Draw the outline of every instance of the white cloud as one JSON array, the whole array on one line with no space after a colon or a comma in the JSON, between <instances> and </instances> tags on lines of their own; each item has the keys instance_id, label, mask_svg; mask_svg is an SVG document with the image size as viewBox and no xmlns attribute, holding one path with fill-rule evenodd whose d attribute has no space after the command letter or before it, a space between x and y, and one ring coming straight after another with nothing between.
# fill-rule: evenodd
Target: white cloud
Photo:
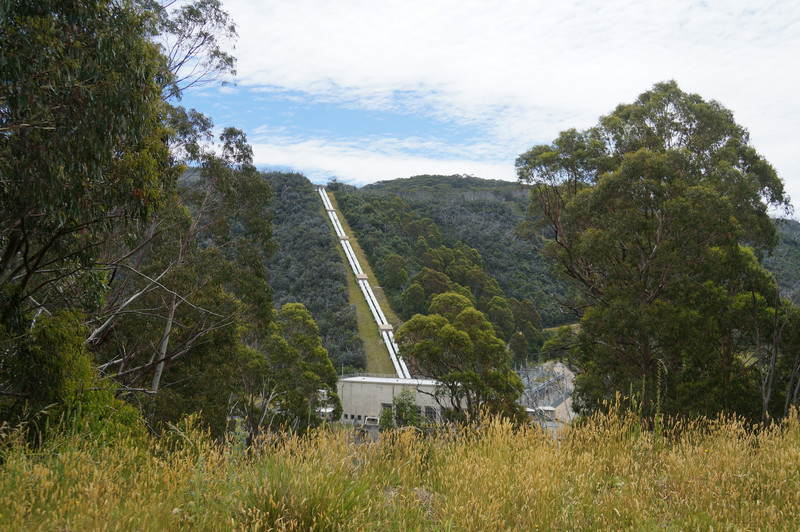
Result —
<instances>
[{"instance_id":1,"label":"white cloud","mask_svg":"<svg viewBox=\"0 0 800 532\"><path fill-rule=\"evenodd\" d=\"M514 164L467 158L454 153L449 157L428 157L409 153L418 142L413 139L381 139L363 146L354 142L334 142L319 138L305 140L295 139L285 139L274 142L252 142L255 160L258 166L285 167L300 171L316 183L323 183L335 176L341 181L361 186L376 181L423 174L467 174L494 179L515 180Z\"/></svg>"},{"instance_id":2,"label":"white cloud","mask_svg":"<svg viewBox=\"0 0 800 532\"><path fill-rule=\"evenodd\" d=\"M800 102L795 93L800 82L797 58L800 53L800 4L796 0L751 2L742 0L674 1L610 0L602 2L571 0L554 2L532 1L407 0L355 1L305 0L281 1L224 0L239 29L240 37L236 52L241 87L300 92L318 100L369 109L426 114L450 122L483 126L496 153L518 153L536 142L547 142L565 127L586 128L621 102L628 102L660 80L676 79L683 89L724 103L751 132L752 143L777 167L793 195L800 199L800 164L796 152ZM343 169L344 162L364 166L340 149L317 161ZM386 160L379 152L375 164Z\"/></svg>"}]
</instances>

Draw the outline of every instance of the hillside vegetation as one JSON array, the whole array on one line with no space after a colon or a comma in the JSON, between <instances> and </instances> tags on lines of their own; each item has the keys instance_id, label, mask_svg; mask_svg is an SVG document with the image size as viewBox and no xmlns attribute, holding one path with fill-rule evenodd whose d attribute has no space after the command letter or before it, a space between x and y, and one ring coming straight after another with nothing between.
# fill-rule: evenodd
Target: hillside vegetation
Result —
<instances>
[{"instance_id":1,"label":"hillside vegetation","mask_svg":"<svg viewBox=\"0 0 800 532\"><path fill-rule=\"evenodd\" d=\"M434 299L444 294L452 294L466 299L468 304L487 316L499 338L508 343L516 335L520 345L515 354L521 359L537 352L543 341L540 330L542 319L530 298L519 299L508 297L497 281L487 273L484 260L479 251L457 239L446 240L437 224L430 218L422 216L409 206L400 196L371 194L347 185L333 183L328 186L334 192L340 208L367 255L393 309L406 320L417 314L429 314Z\"/></svg>"},{"instance_id":2,"label":"hillside vegetation","mask_svg":"<svg viewBox=\"0 0 800 532\"><path fill-rule=\"evenodd\" d=\"M358 333L355 309L350 303L347 288L347 269L338 250L338 244L329 226L314 186L302 174L270 172L267 177L274 192L273 211L273 236L278 250L266 261L276 309L284 304L296 302L304 304L319 327L322 342L335 367L348 366L364 369L366 362L363 342Z\"/></svg>"},{"instance_id":3,"label":"hillside vegetation","mask_svg":"<svg viewBox=\"0 0 800 532\"><path fill-rule=\"evenodd\" d=\"M419 217L429 218L436 224L445 245L452 246L459 241L477 250L483 261L486 274L495 279L508 297L531 300L541 315L543 326L553 326L573 321L575 317L561 312L558 301L563 300L569 289L567 284L554 275L549 264L539 255L536 239L532 237L529 227L530 217L528 213L530 187L516 183L465 176L420 175L408 178L380 182L363 187L359 191L366 196L399 196Z\"/></svg>"},{"instance_id":4,"label":"hillside vegetation","mask_svg":"<svg viewBox=\"0 0 800 532\"><path fill-rule=\"evenodd\" d=\"M477 250L482 257L487 274L494 278L509 297L530 298L536 306L546 327L573 321L575 317L561 312L558 303L569 294L569 285L554 272L538 250L542 240L533 228L534 220L529 211L530 199L530 187L523 184L468 176L421 175L378 182L358 189L364 195L386 196L397 195L419 216L429 218L435 222L445 244L452 245L459 240ZM790 219L776 220L779 240L772 254L764 259L764 267L775 275L784 296L791 297L796 305L800 300L800 222Z\"/></svg>"},{"instance_id":5,"label":"hillside vegetation","mask_svg":"<svg viewBox=\"0 0 800 532\"><path fill-rule=\"evenodd\" d=\"M366 364L365 368L369 373L387 375L394 375L396 371L385 344L376 324L374 316L350 266L343 247L339 244L336 248L347 268L347 286L350 302L354 305L358 324L358 333L363 342L366 359ZM371 281L374 294L388 321L396 327L402 323L389 306L382 289L376 283L375 275L357 239L350 239L351 247L363 271ZM337 218L344 231L347 235L353 235L352 230L343 217L337 214ZM332 206L338 211L338 205L335 198L326 191ZM329 219L331 234L337 234L332 223ZM353 368L342 368L343 372L350 372Z\"/></svg>"},{"instance_id":6,"label":"hillside vegetation","mask_svg":"<svg viewBox=\"0 0 800 532\"><path fill-rule=\"evenodd\" d=\"M764 259L764 267L775 275L782 296L790 298L795 305L800 305L800 222L789 219L775 220L780 240L772 254Z\"/></svg>"}]
</instances>

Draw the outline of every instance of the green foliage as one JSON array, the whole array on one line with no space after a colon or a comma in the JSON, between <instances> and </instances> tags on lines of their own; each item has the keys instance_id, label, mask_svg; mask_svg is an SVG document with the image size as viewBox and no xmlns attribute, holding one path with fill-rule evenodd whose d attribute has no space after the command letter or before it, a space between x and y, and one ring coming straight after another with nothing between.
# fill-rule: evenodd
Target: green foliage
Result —
<instances>
[{"instance_id":1,"label":"green foliage","mask_svg":"<svg viewBox=\"0 0 800 532\"><path fill-rule=\"evenodd\" d=\"M336 420L340 418L342 410L336 387L337 375L326 350L322 346L317 327L306 307L298 303L287 303L278 312L274 323L275 331L268 340L267 351L269 372L275 387L275 398L269 406L272 410L277 424L300 430L319 425L325 419ZM330 409L330 413L325 415L326 409Z\"/></svg>"},{"instance_id":2,"label":"green foliage","mask_svg":"<svg viewBox=\"0 0 800 532\"><path fill-rule=\"evenodd\" d=\"M393 254L386 258L384 266L386 273L387 286L394 290L399 290L405 285L408 280L408 275L405 268L405 260L400 256L396 254Z\"/></svg>"},{"instance_id":3,"label":"green foliage","mask_svg":"<svg viewBox=\"0 0 800 532\"><path fill-rule=\"evenodd\" d=\"M267 178L252 166L252 152L240 130L224 129L216 152L211 145L196 153L203 165L183 174L178 190L181 195L172 197L169 206L155 213L150 227L119 267L125 272L109 281L108 303L96 323L113 323L103 334L93 334L90 343L96 356L129 394L148 392L156 395L143 404L152 422L175 422L189 412L202 412L201 419L216 437L226 430L231 398L246 393L240 368L248 366L252 352L242 344L259 345L266 337L272 317L272 301L264 262L272 251L269 205L273 196ZM149 389L141 387L146 378L151 384Z\"/></svg>"},{"instance_id":4,"label":"green foliage","mask_svg":"<svg viewBox=\"0 0 800 532\"><path fill-rule=\"evenodd\" d=\"M403 357L416 363L422 372L438 380L441 384L436 393L436 400L459 415L475 416L485 409L491 412L502 414L518 420L523 418L524 414L516 403L522 391L522 381L512 370L504 342L497 337L493 327L484 314L469 305L454 315L455 310L466 301L459 296L445 295L438 296L432 306L447 313L451 318L438 314L416 315L397 332L396 338Z\"/></svg>"},{"instance_id":5,"label":"green foliage","mask_svg":"<svg viewBox=\"0 0 800 532\"><path fill-rule=\"evenodd\" d=\"M528 188L515 183L464 176L421 175L408 178L380 182L364 186L359 192L365 196L387 198L396 195L419 216L430 218L436 225L444 245L453 246L460 242L479 253L481 266L489 277L496 280L503 293L510 298L531 300L542 314L545 326L549 326L575 320L559 310L558 300L565 298L571 290L567 283L552 274L546 260L539 255L536 248L540 238L539 232L531 228L532 219L528 213Z\"/></svg>"},{"instance_id":6,"label":"green foliage","mask_svg":"<svg viewBox=\"0 0 800 532\"><path fill-rule=\"evenodd\" d=\"M53 1L6 3L0 30L0 159L0 287L5 292L11 285L16 294L6 305L28 305L26 298L56 299L69 305L82 301L90 290L95 301L102 284L81 275L91 268L113 227L136 231L136 223L162 204L170 186L161 94L161 86L171 77L147 27L145 16L136 3L93 0L77 3Z\"/></svg>"},{"instance_id":7,"label":"green foliage","mask_svg":"<svg viewBox=\"0 0 800 532\"><path fill-rule=\"evenodd\" d=\"M527 362L527 357L529 346L528 342L525 336L521 331L516 331L509 341L509 349L512 354L514 363L523 364Z\"/></svg>"},{"instance_id":8,"label":"green foliage","mask_svg":"<svg viewBox=\"0 0 800 532\"><path fill-rule=\"evenodd\" d=\"M320 330L323 345L337 368L343 365L364 369L366 361L363 342L358 333L355 309L349 304L345 264L337 251L338 244L326 220L319 197L313 185L301 174L271 172L266 175L275 193L273 228L274 239L279 251L270 257L266 264L270 274L270 284L274 292L275 307L279 307L286 303L300 302L309 310Z\"/></svg>"},{"instance_id":9,"label":"green foliage","mask_svg":"<svg viewBox=\"0 0 800 532\"><path fill-rule=\"evenodd\" d=\"M487 314L494 327L498 337L504 340L508 340L515 329L514 316L513 316L508 303L505 299L499 296L493 296L488 305L488 310Z\"/></svg>"},{"instance_id":10,"label":"green foliage","mask_svg":"<svg viewBox=\"0 0 800 532\"><path fill-rule=\"evenodd\" d=\"M417 427L421 426L421 421L415 400L415 395L413 391L409 389L405 389L393 397L391 409L385 408L381 413L379 421L379 425L382 431L386 431L392 428L405 427Z\"/></svg>"},{"instance_id":11,"label":"green foliage","mask_svg":"<svg viewBox=\"0 0 800 532\"><path fill-rule=\"evenodd\" d=\"M464 310L475 305L465 296L452 292L446 292L446 293L434 296L430 305L429 310L429 314L438 314L446 318L451 321Z\"/></svg>"},{"instance_id":12,"label":"green foliage","mask_svg":"<svg viewBox=\"0 0 800 532\"><path fill-rule=\"evenodd\" d=\"M404 315L412 315L426 312L427 304L425 295L425 291L420 282L414 282L405 290L401 296L400 307Z\"/></svg>"},{"instance_id":13,"label":"green foliage","mask_svg":"<svg viewBox=\"0 0 800 532\"><path fill-rule=\"evenodd\" d=\"M388 300L407 319L416 314L428 312L433 300L443 294L457 294L469 300L469 304L489 316L498 336L507 342L517 330L531 338L525 338L531 352L541 345L537 334L542 320L530 299L508 301L499 283L488 275L484 267L484 261L479 251L456 239L451 246L443 244L443 236L438 226L432 219L419 216L401 197L379 193L374 190L406 191L410 198L416 198L414 183L421 182L440 183L442 189L452 188L457 191L458 181L443 177L435 179L423 177L384 183L379 187L366 187L360 191L338 184L331 187L335 191L339 205L369 256L370 262L382 266L375 270L379 280L386 289ZM469 186L477 186L482 180L464 180Z\"/></svg>"},{"instance_id":14,"label":"green foliage","mask_svg":"<svg viewBox=\"0 0 800 532\"><path fill-rule=\"evenodd\" d=\"M763 263L764 268L773 273L780 288L782 295L790 299L794 305L800 305L800 265L800 227L800 222L791 219L775 220L780 241L770 255L764 258Z\"/></svg>"},{"instance_id":15,"label":"green foliage","mask_svg":"<svg viewBox=\"0 0 800 532\"><path fill-rule=\"evenodd\" d=\"M93 433L107 437L140 434L142 427L138 411L113 397L113 389L108 382L100 380L84 345L86 334L80 315L69 311L60 311L55 316L38 316L35 327L21 339L12 339L20 346L0 369L0 379L4 384L3 399L0 403L0 418L12 425L24 422L33 422L36 429L31 435L37 438L46 437L45 427L58 428L85 427ZM0 346L6 350L9 338L3 337Z\"/></svg>"},{"instance_id":16,"label":"green foliage","mask_svg":"<svg viewBox=\"0 0 800 532\"><path fill-rule=\"evenodd\" d=\"M137 413L113 397L115 392L142 408L152 423L176 423L188 413L201 413L197 418L216 437L226 432L229 414L250 421L265 401L255 400L274 376L266 358L276 329L265 264L273 249L271 204L273 197L268 177L252 166L252 150L241 130L223 128L216 144L211 119L171 104L187 87L211 82L233 71L235 59L222 49L226 40L235 37L235 28L218 0L195 0L171 7L138 0L122 2L93 0L86 2L12 2L2 8L0 63L0 336L0 421L15 421L41 409L81 421L110 419L107 409L130 421ZM335 407L335 375L323 347L301 348L296 337L283 342L300 357L303 378L283 379L284 394L298 404L292 387L297 379L308 402L320 390L334 392L325 402ZM345 323L353 311L342 303L324 318L344 331L337 343L357 352L340 355L346 362L358 357L359 341ZM284 307L282 328L288 326L292 307ZM98 372L114 379L98 380Z\"/></svg>"},{"instance_id":17,"label":"green foliage","mask_svg":"<svg viewBox=\"0 0 800 532\"><path fill-rule=\"evenodd\" d=\"M583 132L566 130L550 145L535 146L516 160L520 179L533 184L531 206L551 236L542 251L583 294L571 306L581 317L576 363L583 373L576 381L577 407L593 410L643 382L643 406L651 413L663 399L664 412L713 415L720 411L734 411L752 418L758 416L758 389L753 378L753 321L744 309L749 297L765 310L775 284L743 242L754 244L757 255L775 245L777 233L767 213L767 206L787 207L782 183L770 165L748 145L747 132L733 121L731 113L716 102L706 102L696 95L683 93L674 82L660 83L629 105L621 105L596 127Z\"/></svg>"},{"instance_id":18,"label":"green foliage","mask_svg":"<svg viewBox=\"0 0 800 532\"><path fill-rule=\"evenodd\" d=\"M217 0L187 2L171 12L150 2L94 0L86 2L11 2L3 8L0 95L0 299L5 343L1 357L4 419L21 405L34 409L53 404L65 412L100 402L113 404L112 389L140 402L142 392L157 392L166 374L167 393L144 401L152 420L177 420L185 411L202 410L216 434L224 430L228 398L236 388L232 373L244 339L255 343L271 321L272 304L263 261L271 249L268 183L252 164L252 152L242 133L232 128L223 129L217 153L210 149L212 122L199 114L166 103L191 84L207 82L233 67L233 59L219 48L220 40L236 34ZM77 316L82 310L91 329L54 322L63 315ZM116 378L96 385L98 371L89 364L94 356L102 373ZM184 175L186 161L201 165Z\"/></svg>"},{"instance_id":19,"label":"green foliage","mask_svg":"<svg viewBox=\"0 0 800 532\"><path fill-rule=\"evenodd\" d=\"M247 384L251 381L260 381L268 377L264 364L258 364L259 359L263 361L263 355L245 348L241 342L241 332L234 327L226 327L207 336L205 341L171 363L165 375L165 381L153 399L150 418L154 426L176 424L190 413L196 414L198 423L214 437L221 437L229 428L228 417L234 401L249 391Z\"/></svg>"},{"instance_id":20,"label":"green foliage","mask_svg":"<svg viewBox=\"0 0 800 532\"><path fill-rule=\"evenodd\" d=\"M34 410L40 410L52 404L57 405L62 411L76 406L92 384L93 376L90 360L83 345L85 333L78 316L68 312L62 312L52 317L40 317L36 326L26 340L24 349L15 360L11 372L18 380L19 392L25 396L30 407Z\"/></svg>"},{"instance_id":21,"label":"green foliage","mask_svg":"<svg viewBox=\"0 0 800 532\"><path fill-rule=\"evenodd\" d=\"M576 349L578 345L578 337L579 327L575 326L563 326L547 332L547 338L543 343L541 350L541 356L546 359L567 359L573 363L578 362L572 359L576 354Z\"/></svg>"}]
</instances>

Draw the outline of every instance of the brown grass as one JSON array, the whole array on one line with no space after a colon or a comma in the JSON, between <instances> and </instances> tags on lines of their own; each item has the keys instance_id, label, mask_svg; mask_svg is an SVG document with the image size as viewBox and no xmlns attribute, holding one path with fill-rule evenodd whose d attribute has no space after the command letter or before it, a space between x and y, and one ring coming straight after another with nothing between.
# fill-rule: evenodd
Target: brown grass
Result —
<instances>
[{"instance_id":1,"label":"brown grass","mask_svg":"<svg viewBox=\"0 0 800 532\"><path fill-rule=\"evenodd\" d=\"M246 450L240 443L214 444L189 424L160 438L139 442L128 440L109 443L78 435L60 437L34 451L16 437L7 437L0 456L0 530L300 530L323 529L358 530L587 530L649 529L670 530L722 529L739 530L792 530L800 527L800 421L797 415L770 428L753 432L734 419L671 423L662 437L643 430L632 414L599 416L577 427L564 427L556 439L535 427L515 429L498 419L428 437L409 431L385 435L379 443L355 443L346 430L331 426L305 437L276 436Z\"/></svg>"}]
</instances>

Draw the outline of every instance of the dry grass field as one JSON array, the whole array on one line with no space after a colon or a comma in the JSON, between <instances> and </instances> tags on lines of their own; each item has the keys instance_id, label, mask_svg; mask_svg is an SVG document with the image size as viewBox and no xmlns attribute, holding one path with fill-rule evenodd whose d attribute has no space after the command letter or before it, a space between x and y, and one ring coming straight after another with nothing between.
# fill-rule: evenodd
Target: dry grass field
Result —
<instances>
[{"instance_id":1,"label":"dry grass field","mask_svg":"<svg viewBox=\"0 0 800 532\"><path fill-rule=\"evenodd\" d=\"M555 439L535 427L515 429L500 420L486 420L468 427L426 436L410 431L393 433L374 443L354 442L352 434L334 425L303 437L275 436L246 447L239 442L214 443L188 423L158 438L107 442L75 433L56 438L33 449L12 432L5 434L0 457L0 530L618 530L797 530L800 526L800 420L797 415L768 429L752 431L733 419L668 423L660 434L644 430L633 414L598 416L574 427L564 427Z\"/></svg>"}]
</instances>

